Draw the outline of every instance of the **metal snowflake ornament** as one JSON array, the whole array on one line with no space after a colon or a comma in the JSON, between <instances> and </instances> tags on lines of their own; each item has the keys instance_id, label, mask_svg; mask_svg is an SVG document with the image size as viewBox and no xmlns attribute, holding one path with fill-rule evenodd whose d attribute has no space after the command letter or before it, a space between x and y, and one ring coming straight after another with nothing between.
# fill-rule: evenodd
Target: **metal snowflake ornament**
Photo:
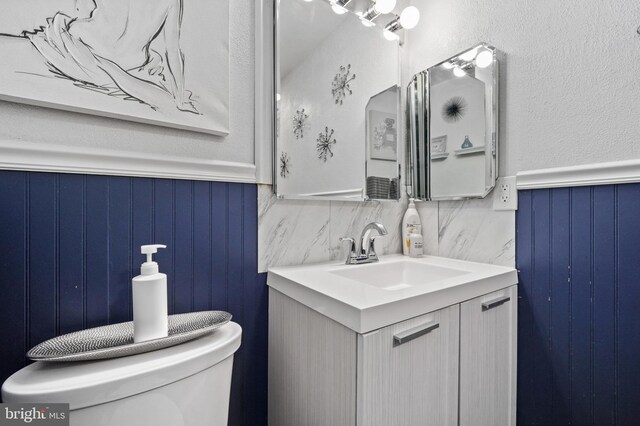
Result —
<instances>
[{"instance_id":1,"label":"metal snowflake ornament","mask_svg":"<svg viewBox=\"0 0 640 426\"><path fill-rule=\"evenodd\" d=\"M287 153L286 152L282 152L280 158L280 175L282 178L286 178L290 173L290 159Z\"/></svg>"},{"instance_id":2,"label":"metal snowflake ornament","mask_svg":"<svg viewBox=\"0 0 640 426\"><path fill-rule=\"evenodd\" d=\"M352 95L352 91L350 87L350 82L356 78L356 74L351 74L351 66L349 63L346 69L344 66L340 66L339 72L335 76L333 80L332 87L332 94L334 98L335 104L343 105L343 101L347 94Z\"/></svg>"},{"instance_id":3,"label":"metal snowflake ornament","mask_svg":"<svg viewBox=\"0 0 640 426\"><path fill-rule=\"evenodd\" d=\"M293 132L297 140L298 139L304 138L304 129L306 125L306 121L309 117L309 115L305 113L305 109L303 108L297 111L293 118L292 122L293 126Z\"/></svg>"},{"instance_id":4,"label":"metal snowflake ornament","mask_svg":"<svg viewBox=\"0 0 640 426\"><path fill-rule=\"evenodd\" d=\"M333 158L334 154L331 149L332 145L336 144L336 139L333 137L334 131L332 128L330 132L327 126L324 132L320 132L318 137L316 146L317 150L318 158L326 163L328 156Z\"/></svg>"}]
</instances>

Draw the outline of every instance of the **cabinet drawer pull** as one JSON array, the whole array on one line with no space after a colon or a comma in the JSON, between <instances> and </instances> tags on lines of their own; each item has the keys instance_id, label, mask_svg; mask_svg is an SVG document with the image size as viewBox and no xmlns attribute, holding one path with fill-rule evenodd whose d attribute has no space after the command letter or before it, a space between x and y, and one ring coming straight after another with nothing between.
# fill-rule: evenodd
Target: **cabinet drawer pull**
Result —
<instances>
[{"instance_id":1,"label":"cabinet drawer pull","mask_svg":"<svg viewBox=\"0 0 640 426\"><path fill-rule=\"evenodd\" d=\"M486 311L493 308L501 305L505 303L510 300L510 296L503 296L492 300L482 303L482 311Z\"/></svg>"},{"instance_id":2,"label":"cabinet drawer pull","mask_svg":"<svg viewBox=\"0 0 640 426\"><path fill-rule=\"evenodd\" d=\"M427 323L407 330L398 334L394 335L394 347L408 342L432 331L439 328L439 322L432 321Z\"/></svg>"}]
</instances>

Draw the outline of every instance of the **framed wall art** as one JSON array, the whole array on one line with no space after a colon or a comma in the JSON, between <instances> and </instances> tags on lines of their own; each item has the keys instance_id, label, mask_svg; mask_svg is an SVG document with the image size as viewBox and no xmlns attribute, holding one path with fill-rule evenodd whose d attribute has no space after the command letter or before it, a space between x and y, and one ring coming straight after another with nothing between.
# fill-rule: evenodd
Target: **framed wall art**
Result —
<instances>
[{"instance_id":1,"label":"framed wall art","mask_svg":"<svg viewBox=\"0 0 640 426\"><path fill-rule=\"evenodd\" d=\"M104 0L5 0L0 18L0 99L17 102L220 135L229 133L229 1L175 0L112 2Z\"/></svg>"},{"instance_id":2,"label":"framed wall art","mask_svg":"<svg viewBox=\"0 0 640 426\"><path fill-rule=\"evenodd\" d=\"M372 159L392 161L397 161L397 114L375 110L369 110L368 124L369 128L367 133L370 157Z\"/></svg>"}]
</instances>

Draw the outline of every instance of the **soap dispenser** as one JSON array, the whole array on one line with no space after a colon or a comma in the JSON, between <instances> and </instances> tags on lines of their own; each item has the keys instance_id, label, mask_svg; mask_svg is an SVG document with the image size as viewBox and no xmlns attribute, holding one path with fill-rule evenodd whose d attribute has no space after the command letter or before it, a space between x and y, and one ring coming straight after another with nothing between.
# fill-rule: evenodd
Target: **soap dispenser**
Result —
<instances>
[{"instance_id":1,"label":"soap dispenser","mask_svg":"<svg viewBox=\"0 0 640 426\"><path fill-rule=\"evenodd\" d=\"M402 225L403 251L403 255L409 255L411 246L410 237L411 234L422 234L422 230L420 217L415 205L414 199L410 197L408 207L403 218Z\"/></svg>"},{"instance_id":2,"label":"soap dispenser","mask_svg":"<svg viewBox=\"0 0 640 426\"><path fill-rule=\"evenodd\" d=\"M166 248L166 245L157 244L141 246L141 253L147 255L147 261L141 265L141 274L132 279L133 295L133 307L134 341L136 343L161 338L168 336L167 280L166 274L160 273L158 265L152 258L159 248Z\"/></svg>"}]
</instances>

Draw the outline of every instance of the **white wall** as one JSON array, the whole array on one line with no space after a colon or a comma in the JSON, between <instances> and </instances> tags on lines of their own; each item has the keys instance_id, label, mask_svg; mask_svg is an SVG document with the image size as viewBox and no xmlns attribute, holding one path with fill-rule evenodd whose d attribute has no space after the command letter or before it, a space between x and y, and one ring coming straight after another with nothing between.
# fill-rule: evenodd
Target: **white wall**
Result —
<instances>
[{"instance_id":1,"label":"white wall","mask_svg":"<svg viewBox=\"0 0 640 426\"><path fill-rule=\"evenodd\" d=\"M378 29L364 27L354 15L339 15L344 22L333 31L321 44L317 46L288 74L281 77L280 125L278 147L278 157L282 151L287 152L291 160L290 175L283 179L278 175L278 193L288 195L324 193L362 189L365 182L365 158L366 154L365 129L366 105L371 97L399 83L399 50L397 42L388 42ZM342 105L337 105L331 92L332 82L340 66L352 65L349 72L357 77L349 83L353 94L346 94ZM336 130L333 136L337 143L332 146L333 155L324 162L318 158L315 142L320 132L324 133L325 127ZM292 120L296 111L302 107L309 116L304 132L304 138L296 139L292 129ZM328 10L328 5L320 4Z\"/></svg>"},{"instance_id":2,"label":"white wall","mask_svg":"<svg viewBox=\"0 0 640 426\"><path fill-rule=\"evenodd\" d=\"M481 41L486 41L507 54L501 70L501 175L510 175L525 170L640 158L640 145L637 141L640 130L640 38L636 31L640 22L640 10L637 0L528 1L468 0L412 0L422 13L419 26L408 32L403 82L415 73L439 62Z\"/></svg>"},{"instance_id":3,"label":"white wall","mask_svg":"<svg viewBox=\"0 0 640 426\"><path fill-rule=\"evenodd\" d=\"M124 121L5 102L0 102L0 149L3 141L31 142L61 146L103 149L128 152L160 154L168 158L179 157L230 161L244 163L254 163L254 24L255 2L251 0L232 0L230 5L230 134L227 138ZM206 43L202 48L207 49Z\"/></svg>"}]
</instances>

